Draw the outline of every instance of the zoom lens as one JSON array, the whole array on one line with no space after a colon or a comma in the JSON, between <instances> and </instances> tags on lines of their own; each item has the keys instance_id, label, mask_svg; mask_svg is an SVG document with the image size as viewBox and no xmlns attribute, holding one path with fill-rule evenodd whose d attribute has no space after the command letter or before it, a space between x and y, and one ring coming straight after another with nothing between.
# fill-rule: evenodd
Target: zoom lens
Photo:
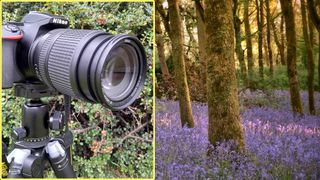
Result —
<instances>
[{"instance_id":1,"label":"zoom lens","mask_svg":"<svg viewBox=\"0 0 320 180\"><path fill-rule=\"evenodd\" d=\"M143 47L138 39L134 37L126 35L118 35L114 36L101 31L89 30L55 29L40 37L32 44L29 53L29 65L40 80L50 87L61 93L92 102L97 102L116 110L122 109L132 104L139 94L143 86L146 75L146 57Z\"/></svg>"}]
</instances>

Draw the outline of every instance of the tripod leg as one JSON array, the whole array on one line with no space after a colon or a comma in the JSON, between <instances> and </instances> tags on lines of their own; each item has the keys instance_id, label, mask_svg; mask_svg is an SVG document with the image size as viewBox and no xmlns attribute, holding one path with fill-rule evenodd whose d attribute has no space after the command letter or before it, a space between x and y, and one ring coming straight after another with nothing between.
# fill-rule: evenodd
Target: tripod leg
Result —
<instances>
[{"instance_id":1,"label":"tripod leg","mask_svg":"<svg viewBox=\"0 0 320 180\"><path fill-rule=\"evenodd\" d=\"M57 178L76 178L76 175L74 171L70 161L68 157L67 153L62 145L57 141L55 141L48 143L48 145L46 147L46 152L47 152L49 156L49 160L52 167L54 171Z\"/></svg>"},{"instance_id":2,"label":"tripod leg","mask_svg":"<svg viewBox=\"0 0 320 180\"><path fill-rule=\"evenodd\" d=\"M9 169L8 178L23 178L23 174L22 172L23 168L23 164L26 158L31 154L31 150L27 149L15 149L8 155L7 159L9 164L10 164Z\"/></svg>"},{"instance_id":3,"label":"tripod leg","mask_svg":"<svg viewBox=\"0 0 320 180\"><path fill-rule=\"evenodd\" d=\"M8 150L6 145L3 141L2 143L2 178L6 178L8 176L9 164L6 157L7 157Z\"/></svg>"}]
</instances>

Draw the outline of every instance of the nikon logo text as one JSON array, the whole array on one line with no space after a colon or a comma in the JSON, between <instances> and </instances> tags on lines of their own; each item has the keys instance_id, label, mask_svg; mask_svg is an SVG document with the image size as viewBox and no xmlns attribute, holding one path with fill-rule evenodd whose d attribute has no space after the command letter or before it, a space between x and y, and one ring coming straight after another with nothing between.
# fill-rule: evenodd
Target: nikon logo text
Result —
<instances>
[{"instance_id":1,"label":"nikon logo text","mask_svg":"<svg viewBox=\"0 0 320 180\"><path fill-rule=\"evenodd\" d=\"M68 23L68 21L67 20L57 19L58 18L53 18L53 22L52 20L53 23L67 25Z\"/></svg>"}]
</instances>

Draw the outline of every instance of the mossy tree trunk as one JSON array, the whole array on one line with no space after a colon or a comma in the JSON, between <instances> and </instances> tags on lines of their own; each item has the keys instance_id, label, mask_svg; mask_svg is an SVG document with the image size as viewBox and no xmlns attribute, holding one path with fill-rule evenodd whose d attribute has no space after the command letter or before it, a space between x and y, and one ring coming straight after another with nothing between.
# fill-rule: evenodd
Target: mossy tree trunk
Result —
<instances>
[{"instance_id":1,"label":"mossy tree trunk","mask_svg":"<svg viewBox=\"0 0 320 180\"><path fill-rule=\"evenodd\" d=\"M205 22L207 42L207 92L209 120L208 135L209 140L212 144L226 140L233 140L239 143L239 148L244 148L243 131L240 121L239 105L237 92L236 73L234 55L234 32L232 6L232 0L219 1L205 0Z\"/></svg>"},{"instance_id":2,"label":"mossy tree trunk","mask_svg":"<svg viewBox=\"0 0 320 180\"><path fill-rule=\"evenodd\" d=\"M202 84L203 89L206 89L206 53L206 42L205 31L204 18L204 14L203 5L200 0L195 0L196 13L197 19L197 32L198 36L199 52L199 58L200 64L202 71L200 72L200 76Z\"/></svg>"},{"instance_id":3,"label":"mossy tree trunk","mask_svg":"<svg viewBox=\"0 0 320 180\"><path fill-rule=\"evenodd\" d=\"M157 49L160 65L161 70L163 79L166 80L170 77L170 74L166 63L164 51L164 45L162 32L161 25L161 21L159 16L160 16L158 12L156 12L155 21L156 40Z\"/></svg>"},{"instance_id":4,"label":"mossy tree trunk","mask_svg":"<svg viewBox=\"0 0 320 180\"><path fill-rule=\"evenodd\" d=\"M258 55L259 71L259 75L262 80L264 78L263 67L263 34L262 16L263 6L263 0L260 0L260 6L259 4L259 0L256 0L257 15L257 19L258 35Z\"/></svg>"},{"instance_id":5,"label":"mossy tree trunk","mask_svg":"<svg viewBox=\"0 0 320 180\"><path fill-rule=\"evenodd\" d=\"M311 44L312 38L311 40L308 31L307 15L306 8L305 0L301 0L301 10L302 20L303 34L306 47L307 55L307 65L308 77L307 75L308 90L309 110L310 114L315 115L314 95L314 86L313 82L314 80L314 67L313 52Z\"/></svg>"},{"instance_id":6,"label":"mossy tree trunk","mask_svg":"<svg viewBox=\"0 0 320 180\"><path fill-rule=\"evenodd\" d=\"M254 64L253 59L252 45L251 36L251 32L249 18L249 0L244 0L244 22L245 26L246 44L247 54L248 70L249 84L253 77L253 68Z\"/></svg>"},{"instance_id":7,"label":"mossy tree trunk","mask_svg":"<svg viewBox=\"0 0 320 180\"><path fill-rule=\"evenodd\" d=\"M303 114L303 112L301 100L299 90L299 85L297 72L296 65L296 39L295 22L295 18L292 5L292 0L280 0L281 6L282 11L285 19L286 34L287 42L287 68L288 74L289 84L291 99L291 104L293 112L296 113Z\"/></svg>"},{"instance_id":8,"label":"mossy tree trunk","mask_svg":"<svg viewBox=\"0 0 320 180\"><path fill-rule=\"evenodd\" d=\"M269 67L269 71L272 78L273 74L273 58L272 54L271 39L271 27L270 23L271 19L270 10L270 5L269 0L266 0L266 5L267 21L267 43L268 51Z\"/></svg>"},{"instance_id":9,"label":"mossy tree trunk","mask_svg":"<svg viewBox=\"0 0 320 180\"><path fill-rule=\"evenodd\" d=\"M244 82L245 86L248 86L247 74L247 70L245 61L244 60L244 56L243 49L241 43L241 21L237 14L238 8L238 0L233 0L234 5L233 8L233 12L234 22L233 20L235 31L235 38L236 40L235 49L238 61L239 61L241 76L241 78Z\"/></svg>"},{"instance_id":10,"label":"mossy tree trunk","mask_svg":"<svg viewBox=\"0 0 320 180\"><path fill-rule=\"evenodd\" d=\"M185 66L184 57L184 49L183 44L184 40L183 35L183 31L181 19L179 13L179 0L169 0L168 3L169 7L168 11L169 15L170 29L173 31L170 31L170 37L172 44L172 56L174 64L175 74L174 79L175 77L175 82L177 90L178 98L179 98L180 112L181 122L182 126L186 125L189 127L194 127L193 115L192 112L188 86Z\"/></svg>"}]
</instances>

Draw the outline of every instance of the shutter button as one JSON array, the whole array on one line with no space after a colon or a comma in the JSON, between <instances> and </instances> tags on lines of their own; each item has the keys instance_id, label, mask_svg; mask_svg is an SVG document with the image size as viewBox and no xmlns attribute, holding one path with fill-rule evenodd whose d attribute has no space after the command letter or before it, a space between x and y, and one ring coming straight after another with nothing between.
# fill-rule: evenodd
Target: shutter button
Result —
<instances>
[{"instance_id":1,"label":"shutter button","mask_svg":"<svg viewBox=\"0 0 320 180\"><path fill-rule=\"evenodd\" d=\"M17 26L13 24L8 24L7 26L6 24L6 28L8 31L15 32L13 33L20 31L20 28Z\"/></svg>"}]
</instances>

